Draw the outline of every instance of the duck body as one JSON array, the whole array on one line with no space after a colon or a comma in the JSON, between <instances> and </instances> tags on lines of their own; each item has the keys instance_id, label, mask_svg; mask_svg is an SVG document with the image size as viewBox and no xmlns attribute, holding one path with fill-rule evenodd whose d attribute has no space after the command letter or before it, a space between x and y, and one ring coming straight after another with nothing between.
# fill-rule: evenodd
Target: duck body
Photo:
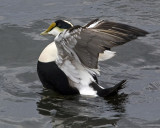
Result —
<instances>
[{"instance_id":1,"label":"duck body","mask_svg":"<svg viewBox=\"0 0 160 128\"><path fill-rule=\"evenodd\" d=\"M61 94L68 95L80 94L85 95L92 95L97 96L97 90L95 89L91 86L93 83L97 83L97 85L95 84L98 88L98 81L96 76L94 75L92 75L85 70L85 68L75 61L72 61L66 60L61 68L59 68L57 64L58 62L58 52L56 47L55 42L52 42L43 50L39 58L39 60L37 64L37 70L39 78L45 88L51 89ZM78 68L77 69L77 71L73 72L74 75L78 75L79 76L77 82L72 82L72 80L70 79L74 79L76 81L74 77L70 75L69 74L69 72L71 72L75 70L74 67ZM69 78L67 75L65 74L67 74L70 76Z\"/></svg>"},{"instance_id":2,"label":"duck body","mask_svg":"<svg viewBox=\"0 0 160 128\"><path fill-rule=\"evenodd\" d=\"M112 58L116 53L109 50L114 46L120 45L134 39L139 36L143 36L147 34L147 32L137 28L123 24L105 21L100 21L97 19L92 21L83 27L79 26L73 26L70 22L66 21L59 20L51 24L47 30L42 33L43 35L50 34L56 36L53 42L48 45L42 52L39 58L37 65L37 70L40 80L45 88L51 89L61 94L66 95L71 95L78 94L85 95L106 97L107 96L113 95L119 91L127 80L123 80L114 86L106 89L102 87L98 84L97 75L99 75L99 70L98 61L103 61Z\"/></svg>"},{"instance_id":3,"label":"duck body","mask_svg":"<svg viewBox=\"0 0 160 128\"><path fill-rule=\"evenodd\" d=\"M115 86L110 88L105 89L102 87L98 85L98 80L96 76L94 74L93 76L84 71L84 73L82 77L81 83L74 83L70 82L69 84L69 81L71 81L65 73L64 71L63 71L57 66L56 61L46 62L44 62L38 61L37 66L37 71L39 78L42 83L44 87L55 91L56 92L63 95L79 95L77 94L92 96L99 96L104 97L114 95L118 90L122 88L122 87L126 81L124 80L119 83ZM86 79L89 77L84 75L90 75L92 81L90 81L90 83L83 84L83 81L86 82Z\"/></svg>"}]
</instances>

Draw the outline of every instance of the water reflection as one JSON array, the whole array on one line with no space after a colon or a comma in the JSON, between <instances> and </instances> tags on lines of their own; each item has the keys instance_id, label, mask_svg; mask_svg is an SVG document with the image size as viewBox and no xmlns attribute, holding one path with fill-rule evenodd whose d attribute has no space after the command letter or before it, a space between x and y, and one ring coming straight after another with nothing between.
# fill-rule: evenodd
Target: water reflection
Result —
<instances>
[{"instance_id":1,"label":"water reflection","mask_svg":"<svg viewBox=\"0 0 160 128\"><path fill-rule=\"evenodd\" d=\"M45 89L40 93L41 97L40 101L37 102L37 109L39 113L46 116L50 116L52 119L53 126L62 126L77 127L75 128L90 126L90 127L95 126L105 126L103 127L115 126L117 123L125 113L125 104L127 101L127 95L125 94L119 94L113 97L106 98L104 99L100 97L95 97L73 96L65 96L59 95L54 92L50 90Z\"/></svg>"}]
</instances>

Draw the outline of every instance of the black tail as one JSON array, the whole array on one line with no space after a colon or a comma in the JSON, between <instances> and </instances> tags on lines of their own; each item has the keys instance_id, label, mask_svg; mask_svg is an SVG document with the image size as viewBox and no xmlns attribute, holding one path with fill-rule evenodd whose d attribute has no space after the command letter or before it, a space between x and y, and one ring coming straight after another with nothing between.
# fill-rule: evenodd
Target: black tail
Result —
<instances>
[{"instance_id":1,"label":"black tail","mask_svg":"<svg viewBox=\"0 0 160 128\"><path fill-rule=\"evenodd\" d=\"M118 91L118 90L122 89L123 86L126 82L126 80L123 80L117 84L113 87L104 89L99 89L97 90L97 94L102 97L112 96L116 94Z\"/></svg>"}]
</instances>

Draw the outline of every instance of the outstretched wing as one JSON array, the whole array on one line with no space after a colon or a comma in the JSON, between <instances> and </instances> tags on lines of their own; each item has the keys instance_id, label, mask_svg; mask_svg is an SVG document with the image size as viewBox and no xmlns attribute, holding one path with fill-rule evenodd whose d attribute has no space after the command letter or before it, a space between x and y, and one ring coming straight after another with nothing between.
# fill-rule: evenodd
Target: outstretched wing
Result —
<instances>
[{"instance_id":1,"label":"outstretched wing","mask_svg":"<svg viewBox=\"0 0 160 128\"><path fill-rule=\"evenodd\" d=\"M106 49L109 50L113 47L116 46L121 45L127 42L137 38L137 37L146 35L147 33L146 31L127 25L124 24L111 22L103 20L100 21L96 19L92 21L83 27L79 26L76 26L63 32L58 36L55 39L56 44L59 50L59 54L63 59L66 57L72 57L81 63L85 66L92 69L97 69L98 67L98 61L99 53L103 53Z\"/></svg>"}]
</instances>

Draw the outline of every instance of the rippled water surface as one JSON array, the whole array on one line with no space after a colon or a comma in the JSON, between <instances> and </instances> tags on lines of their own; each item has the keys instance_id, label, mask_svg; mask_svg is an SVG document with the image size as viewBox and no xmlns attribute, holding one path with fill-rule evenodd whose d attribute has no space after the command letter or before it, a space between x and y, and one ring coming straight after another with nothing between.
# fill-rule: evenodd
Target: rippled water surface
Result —
<instances>
[{"instance_id":1,"label":"rippled water surface","mask_svg":"<svg viewBox=\"0 0 160 128\"><path fill-rule=\"evenodd\" d=\"M21 0L0 0L0 128L50 128L54 127L59 128L140 128L160 128L160 0L72 0ZM101 69L101 77L99 77L100 84L105 87L113 85L123 79L127 79L128 81L124 89L121 90L117 96L105 99L98 97L95 98L79 96L69 96L69 97L57 95L50 91L42 88L42 85L37 77L36 68L37 59L43 48L53 40L53 37L43 37L38 34L45 29L52 21L59 19L66 19L76 24L82 25L97 17L103 19L124 23L138 27L139 27L150 32L150 34L145 37L132 41L122 46L112 49L118 53L114 58L108 61L100 63Z\"/></svg>"}]
</instances>

